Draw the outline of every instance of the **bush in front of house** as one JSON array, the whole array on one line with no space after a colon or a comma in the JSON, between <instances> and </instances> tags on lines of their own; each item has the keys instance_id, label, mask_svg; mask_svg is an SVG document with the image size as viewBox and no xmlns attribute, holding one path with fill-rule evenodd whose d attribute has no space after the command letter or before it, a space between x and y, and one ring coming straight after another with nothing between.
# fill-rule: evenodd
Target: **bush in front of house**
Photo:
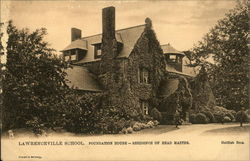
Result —
<instances>
[{"instance_id":1,"label":"bush in front of house","mask_svg":"<svg viewBox=\"0 0 250 161\"><path fill-rule=\"evenodd\" d=\"M225 117L229 117L231 121L234 121L235 119L234 115L229 111L225 114Z\"/></svg>"},{"instance_id":2,"label":"bush in front of house","mask_svg":"<svg viewBox=\"0 0 250 161\"><path fill-rule=\"evenodd\" d=\"M229 118L231 117L226 116L223 118L223 122L228 123L226 122L230 122L233 121Z\"/></svg>"},{"instance_id":3,"label":"bush in front of house","mask_svg":"<svg viewBox=\"0 0 250 161\"><path fill-rule=\"evenodd\" d=\"M212 112L208 111L203 111L200 113L202 113L206 116L208 123L212 123L215 122L215 118Z\"/></svg>"},{"instance_id":4,"label":"bush in front of house","mask_svg":"<svg viewBox=\"0 0 250 161\"><path fill-rule=\"evenodd\" d=\"M250 109L249 109L245 111L248 117L248 122L250 122Z\"/></svg>"},{"instance_id":5,"label":"bush in front of house","mask_svg":"<svg viewBox=\"0 0 250 161\"><path fill-rule=\"evenodd\" d=\"M228 112L232 114L234 117L235 119L236 115L236 111L234 110L228 110Z\"/></svg>"},{"instance_id":6,"label":"bush in front of house","mask_svg":"<svg viewBox=\"0 0 250 161\"><path fill-rule=\"evenodd\" d=\"M153 121L149 121L148 123L147 121L147 126L149 126L151 128L155 127L154 126L154 122Z\"/></svg>"},{"instance_id":7,"label":"bush in front of house","mask_svg":"<svg viewBox=\"0 0 250 161\"><path fill-rule=\"evenodd\" d=\"M133 127L133 131L140 131L141 129L141 128L138 124L134 124Z\"/></svg>"},{"instance_id":8,"label":"bush in front of house","mask_svg":"<svg viewBox=\"0 0 250 161\"><path fill-rule=\"evenodd\" d=\"M154 126L158 126L159 125L159 121L158 120L154 120L154 122L153 120Z\"/></svg>"},{"instance_id":9,"label":"bush in front of house","mask_svg":"<svg viewBox=\"0 0 250 161\"><path fill-rule=\"evenodd\" d=\"M133 128L132 127L128 127L127 129L127 133L131 134L132 132L133 134Z\"/></svg>"},{"instance_id":10,"label":"bush in front of house","mask_svg":"<svg viewBox=\"0 0 250 161\"><path fill-rule=\"evenodd\" d=\"M153 108L151 111L150 115L154 118L153 119L160 121L162 120L162 116L161 112L158 112L160 111L156 108Z\"/></svg>"},{"instance_id":11,"label":"bush in front of house","mask_svg":"<svg viewBox=\"0 0 250 161\"><path fill-rule=\"evenodd\" d=\"M238 122L241 122L241 119L243 122L247 122L248 121L248 117L246 112L244 111L238 111L236 114L235 120Z\"/></svg>"},{"instance_id":12,"label":"bush in front of house","mask_svg":"<svg viewBox=\"0 0 250 161\"><path fill-rule=\"evenodd\" d=\"M222 123L225 116L225 113L221 111L215 111L214 114L215 122L220 123Z\"/></svg>"},{"instance_id":13,"label":"bush in front of house","mask_svg":"<svg viewBox=\"0 0 250 161\"><path fill-rule=\"evenodd\" d=\"M208 122L205 114L201 113L198 113L195 118L195 123L200 124L206 124Z\"/></svg>"},{"instance_id":14,"label":"bush in front of house","mask_svg":"<svg viewBox=\"0 0 250 161\"><path fill-rule=\"evenodd\" d=\"M196 114L191 114L189 117L189 121L193 124L197 123L196 122L195 117L196 119Z\"/></svg>"}]
</instances>

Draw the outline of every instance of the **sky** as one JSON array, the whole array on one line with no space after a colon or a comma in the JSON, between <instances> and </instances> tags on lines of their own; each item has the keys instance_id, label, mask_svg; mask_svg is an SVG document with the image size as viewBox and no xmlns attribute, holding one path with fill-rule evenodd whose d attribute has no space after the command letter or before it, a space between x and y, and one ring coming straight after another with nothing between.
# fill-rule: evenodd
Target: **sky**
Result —
<instances>
[{"instance_id":1,"label":"sky","mask_svg":"<svg viewBox=\"0 0 250 161\"><path fill-rule=\"evenodd\" d=\"M40 28L46 28L48 33L45 40L50 43L52 48L56 49L58 52L67 46L70 42L70 31L72 26L82 30L82 36L88 36L100 33L102 32L102 8L110 6L114 6L116 9L116 29L120 29L139 25L145 23L145 18L149 17L152 21L154 30L161 45L169 43L178 50L182 51L190 49L215 25L218 20L224 17L226 13L236 5L236 1L230 0L179 0L175 1L171 0L162 1L131 1L133 0L125 1L58 1L43 1L2 1L2 6L5 5L4 21L11 19L18 28L29 28L31 31Z\"/></svg>"}]
</instances>

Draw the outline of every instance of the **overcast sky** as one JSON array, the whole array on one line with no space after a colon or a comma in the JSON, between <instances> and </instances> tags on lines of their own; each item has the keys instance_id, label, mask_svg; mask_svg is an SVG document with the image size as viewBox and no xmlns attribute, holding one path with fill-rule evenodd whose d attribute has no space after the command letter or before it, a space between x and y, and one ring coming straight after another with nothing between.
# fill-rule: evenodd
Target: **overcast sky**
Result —
<instances>
[{"instance_id":1,"label":"overcast sky","mask_svg":"<svg viewBox=\"0 0 250 161\"><path fill-rule=\"evenodd\" d=\"M116 9L116 29L119 29L143 24L146 17L150 17L153 23L153 27L161 44L171 43L177 50L187 50L192 48L193 44L201 40L202 36L208 32L210 28L214 26L219 19L223 18L226 12L227 12L235 6L236 2L231 0L200 1L198 0L166 1L115 1L66 1L14 1L6 3L8 7L8 19L12 19L15 25L19 28L27 27L33 30L44 27L47 28L48 34L47 39L50 43L52 47L59 51L61 50L70 43L70 30L72 26L82 30L82 36L89 36L94 34L101 33L102 28L101 25L101 16L102 8L110 6L114 6Z\"/></svg>"}]
</instances>

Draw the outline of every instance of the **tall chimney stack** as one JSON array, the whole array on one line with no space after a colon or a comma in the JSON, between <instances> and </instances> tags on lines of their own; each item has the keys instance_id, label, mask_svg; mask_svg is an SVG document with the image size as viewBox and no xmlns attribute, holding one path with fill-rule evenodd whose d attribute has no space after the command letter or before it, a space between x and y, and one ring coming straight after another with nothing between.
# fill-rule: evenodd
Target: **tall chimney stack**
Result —
<instances>
[{"instance_id":1,"label":"tall chimney stack","mask_svg":"<svg viewBox=\"0 0 250 161\"><path fill-rule=\"evenodd\" d=\"M71 28L71 41L74 41L81 38L82 37L81 34L81 30L76 28Z\"/></svg>"},{"instance_id":2,"label":"tall chimney stack","mask_svg":"<svg viewBox=\"0 0 250 161\"><path fill-rule=\"evenodd\" d=\"M111 6L111 7L104 8L102 11L102 33L103 39L106 39L111 40L115 39L115 7Z\"/></svg>"},{"instance_id":3,"label":"tall chimney stack","mask_svg":"<svg viewBox=\"0 0 250 161\"><path fill-rule=\"evenodd\" d=\"M103 61L105 58L106 60L115 58L117 55L117 42L115 36L115 9L112 5L112 7L108 7L103 9L102 12L102 29L103 27L102 36L102 57Z\"/></svg>"}]
</instances>

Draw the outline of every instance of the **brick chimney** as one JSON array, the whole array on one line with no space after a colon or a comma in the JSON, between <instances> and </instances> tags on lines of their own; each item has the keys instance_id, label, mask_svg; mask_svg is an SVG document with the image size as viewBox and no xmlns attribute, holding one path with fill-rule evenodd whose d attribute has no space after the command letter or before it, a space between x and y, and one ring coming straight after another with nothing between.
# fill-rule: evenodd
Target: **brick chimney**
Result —
<instances>
[{"instance_id":1,"label":"brick chimney","mask_svg":"<svg viewBox=\"0 0 250 161\"><path fill-rule=\"evenodd\" d=\"M117 42L115 36L115 7L111 6L111 7L104 8L102 11L102 58L112 59L113 58L117 55Z\"/></svg>"},{"instance_id":2,"label":"brick chimney","mask_svg":"<svg viewBox=\"0 0 250 161\"><path fill-rule=\"evenodd\" d=\"M81 34L81 30L76 28L71 28L71 41L73 41L81 38L82 37Z\"/></svg>"}]
</instances>

